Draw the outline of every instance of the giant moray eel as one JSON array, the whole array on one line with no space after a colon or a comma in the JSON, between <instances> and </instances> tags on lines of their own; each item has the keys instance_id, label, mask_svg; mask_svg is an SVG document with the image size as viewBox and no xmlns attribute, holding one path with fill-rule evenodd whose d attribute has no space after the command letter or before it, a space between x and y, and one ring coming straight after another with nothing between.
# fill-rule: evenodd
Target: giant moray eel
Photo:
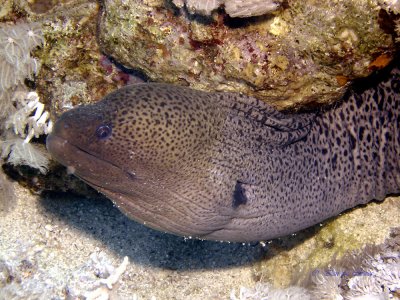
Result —
<instances>
[{"instance_id":1,"label":"giant moray eel","mask_svg":"<svg viewBox=\"0 0 400 300\"><path fill-rule=\"evenodd\" d=\"M388 78L365 92L351 94L346 101L327 111L316 113L284 114L256 99L232 93L208 93L174 85L148 83L124 87L108 95L98 103L73 109L63 114L56 123L53 133L47 138L47 148L56 160L73 170L76 175L111 199L120 210L130 217L153 228L174 234L214 240L243 241L265 240L289 234L318 223L347 209L400 191L400 166L399 162L400 144L400 70L394 69Z\"/></svg>"}]
</instances>

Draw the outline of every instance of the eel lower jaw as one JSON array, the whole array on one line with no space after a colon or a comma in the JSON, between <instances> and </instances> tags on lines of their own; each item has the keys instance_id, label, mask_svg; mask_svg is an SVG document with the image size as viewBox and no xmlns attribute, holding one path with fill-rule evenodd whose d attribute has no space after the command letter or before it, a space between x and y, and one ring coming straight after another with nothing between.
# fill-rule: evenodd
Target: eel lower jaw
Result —
<instances>
[{"instance_id":1,"label":"eel lower jaw","mask_svg":"<svg viewBox=\"0 0 400 300\"><path fill-rule=\"evenodd\" d=\"M91 185L99 188L104 181L105 176L109 178L111 174L115 176L116 175L123 176L131 180L138 179L134 173L134 172L126 170L109 161L99 158L87 151L71 143L66 139L55 134L51 134L47 137L46 144L46 148L55 160L67 167L67 171L69 174L73 174L79 177L84 181Z\"/></svg>"},{"instance_id":2,"label":"eel lower jaw","mask_svg":"<svg viewBox=\"0 0 400 300\"><path fill-rule=\"evenodd\" d=\"M46 147L48 151L52 156L53 158L59 162L64 165L66 165L65 161L61 160L62 156L58 154L63 152L62 151L65 146L68 142L64 139L57 136L53 134L51 134L47 136L46 143Z\"/></svg>"}]
</instances>

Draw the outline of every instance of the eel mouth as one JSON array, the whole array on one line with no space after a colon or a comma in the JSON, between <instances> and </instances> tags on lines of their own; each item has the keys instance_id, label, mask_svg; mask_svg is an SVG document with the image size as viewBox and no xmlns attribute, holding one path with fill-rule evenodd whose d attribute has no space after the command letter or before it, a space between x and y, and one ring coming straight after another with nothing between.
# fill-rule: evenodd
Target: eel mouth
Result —
<instances>
[{"instance_id":1,"label":"eel mouth","mask_svg":"<svg viewBox=\"0 0 400 300\"><path fill-rule=\"evenodd\" d=\"M218 225L216 228L203 228L199 231L198 227L188 231L187 223L183 229L177 219L173 222L173 220L159 211L159 207L154 207L149 203L152 201L144 201L140 195L150 199L152 195L142 194L137 190L127 190L126 188L134 179L136 184L140 184L147 180L139 178L129 172L109 161L102 159L72 143L56 134L52 133L47 137L46 146L53 158L71 170L73 174L112 200L116 204L119 209L131 218L154 229L179 235L188 236L192 236L200 239L217 240L226 240L227 232L231 237L227 240L234 241L243 241L243 236L236 237L235 229L226 229L226 220ZM132 196L136 196L134 201L132 201Z\"/></svg>"},{"instance_id":2,"label":"eel mouth","mask_svg":"<svg viewBox=\"0 0 400 300\"><path fill-rule=\"evenodd\" d=\"M46 147L54 159L68 168L74 170L73 174L106 196L124 213L129 217L139 222L157 230L185 236L197 236L199 239L205 237L214 230L211 229L198 234L187 232L187 228L182 228L179 223L179 218L174 219L176 222L165 216L159 206L151 204L151 199L157 196L140 192L139 189L131 189L129 186L132 181L132 176L125 170L106 160L101 159L81 148L69 142L68 140L53 133L48 136L46 142ZM142 184L146 179L135 178L135 186Z\"/></svg>"},{"instance_id":3,"label":"eel mouth","mask_svg":"<svg viewBox=\"0 0 400 300\"><path fill-rule=\"evenodd\" d=\"M121 175L130 179L136 179L132 172L127 171L111 162L100 158L89 152L70 142L64 138L54 134L50 134L47 138L46 143L46 148L55 160L68 168L72 174L76 175L89 184L99 188L105 180L109 180L117 176L121 177Z\"/></svg>"}]
</instances>

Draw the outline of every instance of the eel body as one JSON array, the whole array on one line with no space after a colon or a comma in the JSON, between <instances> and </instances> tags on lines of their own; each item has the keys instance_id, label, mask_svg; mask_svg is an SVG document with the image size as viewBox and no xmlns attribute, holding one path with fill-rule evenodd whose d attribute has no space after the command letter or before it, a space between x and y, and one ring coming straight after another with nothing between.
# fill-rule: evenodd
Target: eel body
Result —
<instances>
[{"instance_id":1,"label":"eel body","mask_svg":"<svg viewBox=\"0 0 400 300\"><path fill-rule=\"evenodd\" d=\"M111 199L117 207L130 217L153 228L174 234L205 239L233 241L253 241L269 239L290 234L320 222L353 207L400 191L400 75L400 71L395 68L388 77L375 86L360 93L353 93L342 103L327 111L316 113L284 114L254 98L228 93L208 93L171 85L149 83L124 87L110 94L95 104L75 108L63 114L56 123L52 133L47 140L47 148L56 160L73 170L74 174Z\"/></svg>"}]
</instances>

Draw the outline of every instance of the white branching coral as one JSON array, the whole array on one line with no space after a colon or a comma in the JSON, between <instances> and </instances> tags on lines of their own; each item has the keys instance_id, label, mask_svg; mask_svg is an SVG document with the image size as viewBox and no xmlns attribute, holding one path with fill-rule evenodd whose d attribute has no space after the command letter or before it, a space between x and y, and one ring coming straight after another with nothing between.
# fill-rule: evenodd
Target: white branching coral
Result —
<instances>
[{"instance_id":1,"label":"white branching coral","mask_svg":"<svg viewBox=\"0 0 400 300\"><path fill-rule=\"evenodd\" d=\"M29 143L33 137L39 138L38 137L43 134L48 134L52 128L52 122L49 118L49 113L44 110L44 105L39 100L38 94L35 92L30 92L26 93L19 91L14 93L14 98L19 98L19 100L14 100L17 106L17 110L6 120L6 129L10 129L14 132L15 137L9 138L4 141L0 141L2 151L1 154L1 158L6 158L8 162L14 165L28 165L39 170L40 172L45 173L47 172L49 161L49 155L45 152Z\"/></svg>"},{"instance_id":2,"label":"white branching coral","mask_svg":"<svg viewBox=\"0 0 400 300\"><path fill-rule=\"evenodd\" d=\"M388 289L382 289L375 277L369 276L357 276L350 279L348 283L349 291L346 298L349 299L363 299L362 297L370 299L389 299Z\"/></svg>"},{"instance_id":3,"label":"white branching coral","mask_svg":"<svg viewBox=\"0 0 400 300\"><path fill-rule=\"evenodd\" d=\"M312 278L313 284L314 282L313 294L315 298L323 300L340 300L344 298L341 295L341 290L340 286L341 280L341 273L334 270L330 270L326 272L314 272Z\"/></svg>"},{"instance_id":4,"label":"white branching coral","mask_svg":"<svg viewBox=\"0 0 400 300\"><path fill-rule=\"evenodd\" d=\"M276 289L271 284L265 283L257 283L254 288L249 288L241 287L238 295L232 290L230 297L231 300L289 299L336 300L379 300L400 299L396 296L400 294L400 227L392 229L390 240L386 240L384 244L377 246L370 245L359 251L355 251L348 254L338 260L334 257L330 265L325 269L315 269L308 276L307 280L301 282L297 282L297 286L290 286L284 289Z\"/></svg>"},{"instance_id":5,"label":"white branching coral","mask_svg":"<svg viewBox=\"0 0 400 300\"><path fill-rule=\"evenodd\" d=\"M35 48L43 44L44 40L39 25L35 23L20 23L15 25L4 25L0 26L0 93L4 93L21 83L27 78L31 79L34 74L36 74L40 66L38 60L31 57L30 52Z\"/></svg>"},{"instance_id":6,"label":"white branching coral","mask_svg":"<svg viewBox=\"0 0 400 300\"><path fill-rule=\"evenodd\" d=\"M382 288L386 291L397 293L400 291L400 252L396 252L387 251L389 252L378 253L373 256L368 260L365 261L365 266L368 271L374 279L377 290L382 292Z\"/></svg>"},{"instance_id":7,"label":"white branching coral","mask_svg":"<svg viewBox=\"0 0 400 300\"><path fill-rule=\"evenodd\" d=\"M74 299L101 300L99 299L114 299L111 295L116 295L118 287L117 284L123 280L123 276L129 265L129 259L125 256L120 266L114 267L111 259L104 251L100 251L96 247L96 251L91 254L89 260L82 266L73 273L66 287L69 294L69 298Z\"/></svg>"},{"instance_id":8,"label":"white branching coral","mask_svg":"<svg viewBox=\"0 0 400 300\"><path fill-rule=\"evenodd\" d=\"M3 158L7 158L7 162L16 165L28 165L33 168L38 169L42 173L46 173L48 169L49 159L49 155L44 151L42 151L38 148L29 143L26 143L23 139L17 138L12 139L8 139L4 141L0 141L1 148L2 150L1 155Z\"/></svg>"},{"instance_id":9,"label":"white branching coral","mask_svg":"<svg viewBox=\"0 0 400 300\"><path fill-rule=\"evenodd\" d=\"M311 288L314 292L316 299L344 299L348 300L375 299L383 300L388 299L394 299L400 290L400 228L396 228L392 230L391 239L389 239L383 244L379 246L370 246L366 247L361 251L349 253L339 261L335 261L331 264L336 265L327 270L319 270L312 275L312 284ZM337 297L332 298L333 294Z\"/></svg>"},{"instance_id":10,"label":"white branching coral","mask_svg":"<svg viewBox=\"0 0 400 300\"><path fill-rule=\"evenodd\" d=\"M185 4L189 12L193 13L197 13L205 15L210 15L212 11L218 8L222 5L224 5L226 13L233 17L246 17L257 16L269 13L278 9L283 1L284 0L206 0L202 1L194 0L173 0L173 2L177 7L182 8Z\"/></svg>"},{"instance_id":11,"label":"white branching coral","mask_svg":"<svg viewBox=\"0 0 400 300\"><path fill-rule=\"evenodd\" d=\"M35 23L19 23L14 25L0 25L0 103L2 107L0 114L0 120L5 123L1 124L1 129L12 132L12 135L8 133L5 140L0 141L1 151L1 157L14 165L25 164L37 169L44 174L47 170L49 162L49 156L45 151L30 143L33 138L50 132L52 127L48 112L44 111L44 105L39 100L37 92L29 92L23 83L26 78L31 79L38 71L40 67L39 61L35 58L31 57L31 51L45 42L39 25Z\"/></svg>"},{"instance_id":12,"label":"white branching coral","mask_svg":"<svg viewBox=\"0 0 400 300\"><path fill-rule=\"evenodd\" d=\"M15 113L10 116L6 122L6 129L11 128L14 132L17 135L25 138L25 143L29 143L33 137L37 138L41 135L50 133L52 126L52 122L49 118L49 113L46 111L44 111L44 104L39 101L39 95L35 92L29 92L21 100L17 101L17 105L20 107Z\"/></svg>"},{"instance_id":13,"label":"white branching coral","mask_svg":"<svg viewBox=\"0 0 400 300\"><path fill-rule=\"evenodd\" d=\"M40 27L37 23L20 23L13 25L6 24L0 25L0 103L2 106L0 113L0 119L2 119L11 113L13 109L13 104L11 100L12 95L17 89L21 89L26 78L31 79L38 71L40 67L39 61L31 56L30 52L37 47L43 44L44 40Z\"/></svg>"}]
</instances>

